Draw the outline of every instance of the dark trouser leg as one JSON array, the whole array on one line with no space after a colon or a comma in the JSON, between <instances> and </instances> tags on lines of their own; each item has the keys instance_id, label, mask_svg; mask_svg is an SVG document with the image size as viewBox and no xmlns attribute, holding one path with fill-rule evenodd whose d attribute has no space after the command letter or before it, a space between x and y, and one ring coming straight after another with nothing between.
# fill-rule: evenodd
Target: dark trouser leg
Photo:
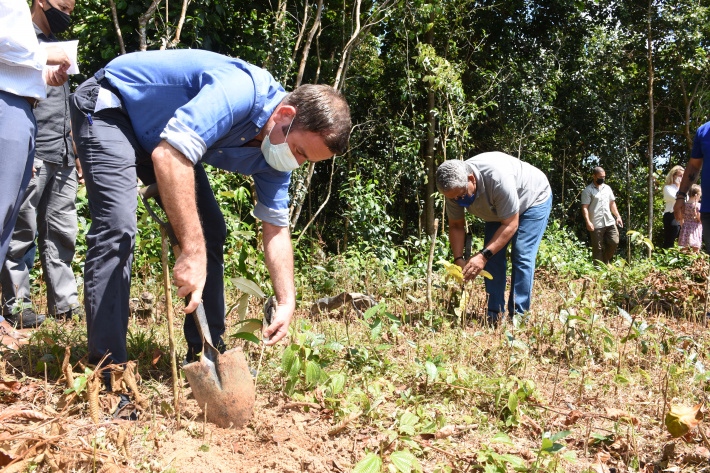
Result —
<instances>
[{"instance_id":1,"label":"dark trouser leg","mask_svg":"<svg viewBox=\"0 0 710 473\"><path fill-rule=\"evenodd\" d=\"M93 125L86 118L87 111L93 113L98 87L94 79L90 79L79 87L70 101L73 134L84 173L92 222L87 237L87 249L85 267L85 302L89 356L89 363L97 363L104 355L108 355L108 362L123 363L127 361L126 339L129 314L129 300L130 280L136 229L137 182L136 177L136 162L150 160L137 142L128 117L119 109L105 109L93 115Z\"/></svg>"},{"instance_id":2,"label":"dark trouser leg","mask_svg":"<svg viewBox=\"0 0 710 473\"><path fill-rule=\"evenodd\" d=\"M222 336L225 331L225 308L223 275L224 271L223 258L223 250L227 232L225 221L211 188L205 171L200 163L195 168L195 181L198 210L201 218L207 253L207 276L202 298L213 343L219 350L223 345ZM188 359L192 360L195 353L199 353L202 349L202 341L191 313L185 316L184 332L188 347Z\"/></svg>"},{"instance_id":3,"label":"dark trouser leg","mask_svg":"<svg viewBox=\"0 0 710 473\"><path fill-rule=\"evenodd\" d=\"M505 307L506 271L507 260L506 255L508 244L490 258L486 264L485 268L491 275L493 279L484 278L486 290L489 296L488 305L488 322L494 324L498 322L499 314L504 311ZM486 246L500 226L500 222L485 222L484 233L484 244Z\"/></svg>"},{"instance_id":4,"label":"dark trouser leg","mask_svg":"<svg viewBox=\"0 0 710 473\"><path fill-rule=\"evenodd\" d=\"M710 213L706 212L700 212L700 216L702 225L703 225L702 236L704 247L704 251L710 255Z\"/></svg>"},{"instance_id":5,"label":"dark trouser leg","mask_svg":"<svg viewBox=\"0 0 710 473\"><path fill-rule=\"evenodd\" d=\"M602 259L605 264L609 263L613 257L618 246L619 240L619 233L617 228L615 224L610 226L609 226L604 229L604 250L603 254Z\"/></svg>"},{"instance_id":6,"label":"dark trouser leg","mask_svg":"<svg viewBox=\"0 0 710 473\"><path fill-rule=\"evenodd\" d=\"M41 160L34 160L35 174L30 181L24 196L0 276L0 282L2 286L2 308L3 314L11 314L20 311L26 307L31 307L31 290L29 273L32 266L26 262L25 257L27 253L34 245L37 228L37 215L36 208L40 197L43 191L46 180L46 170Z\"/></svg>"},{"instance_id":7,"label":"dark trouser leg","mask_svg":"<svg viewBox=\"0 0 710 473\"><path fill-rule=\"evenodd\" d=\"M0 158L1 171L0 176L0 261L4 261L26 189L32 176L32 170L35 148L36 122L29 103L23 98L0 90ZM4 317L0 316L0 322L4 321Z\"/></svg>"},{"instance_id":8,"label":"dark trouser leg","mask_svg":"<svg viewBox=\"0 0 710 473\"><path fill-rule=\"evenodd\" d=\"M71 265L75 252L75 244L78 227L76 208L77 179L75 167L60 164L44 162L47 179L45 187L37 207L38 244L47 287L47 299L48 313L52 315L66 312L78 304L77 287Z\"/></svg>"},{"instance_id":9,"label":"dark trouser leg","mask_svg":"<svg viewBox=\"0 0 710 473\"><path fill-rule=\"evenodd\" d=\"M603 237L605 228L595 228L590 234L592 254L593 260L598 261L603 261Z\"/></svg>"},{"instance_id":10,"label":"dark trouser leg","mask_svg":"<svg viewBox=\"0 0 710 473\"><path fill-rule=\"evenodd\" d=\"M663 214L664 233L664 237L663 248L667 249L673 247L678 238L680 230L680 226L676 220L672 212L667 212Z\"/></svg>"}]
</instances>

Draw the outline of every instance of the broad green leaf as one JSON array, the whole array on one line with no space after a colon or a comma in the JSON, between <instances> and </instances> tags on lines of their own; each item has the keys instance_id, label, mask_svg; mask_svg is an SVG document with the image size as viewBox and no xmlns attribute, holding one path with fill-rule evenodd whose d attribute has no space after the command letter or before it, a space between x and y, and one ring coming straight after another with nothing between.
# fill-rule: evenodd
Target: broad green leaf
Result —
<instances>
[{"instance_id":1,"label":"broad green leaf","mask_svg":"<svg viewBox=\"0 0 710 473\"><path fill-rule=\"evenodd\" d=\"M318 383L320 379L321 375L321 368L319 364L313 361L306 361L306 384L313 385Z\"/></svg>"},{"instance_id":2,"label":"broad green leaf","mask_svg":"<svg viewBox=\"0 0 710 473\"><path fill-rule=\"evenodd\" d=\"M248 341L258 345L261 343L261 340L256 336L252 333L248 332L240 332L233 335L232 334L232 338L239 339L247 340Z\"/></svg>"},{"instance_id":3,"label":"broad green leaf","mask_svg":"<svg viewBox=\"0 0 710 473\"><path fill-rule=\"evenodd\" d=\"M508 463L515 468L523 469L527 465L524 459L518 456L511 454L500 454L500 458L504 461Z\"/></svg>"},{"instance_id":4,"label":"broad green leaf","mask_svg":"<svg viewBox=\"0 0 710 473\"><path fill-rule=\"evenodd\" d=\"M565 431L561 431L549 437L554 442L558 440L560 440L570 435L572 431L567 430Z\"/></svg>"},{"instance_id":5,"label":"broad green leaf","mask_svg":"<svg viewBox=\"0 0 710 473\"><path fill-rule=\"evenodd\" d=\"M263 321L259 319L246 319L239 322L240 326L236 333L252 333L258 330L261 330L263 325Z\"/></svg>"},{"instance_id":6,"label":"broad green leaf","mask_svg":"<svg viewBox=\"0 0 710 473\"><path fill-rule=\"evenodd\" d=\"M338 373L330 377L330 381L329 383L334 396L335 395L342 393L344 388L346 379L345 375L341 373Z\"/></svg>"},{"instance_id":7,"label":"broad green leaf","mask_svg":"<svg viewBox=\"0 0 710 473\"><path fill-rule=\"evenodd\" d=\"M282 357L282 364L281 364L283 371L287 373L290 371L298 350L298 346L294 344L290 344L284 351Z\"/></svg>"},{"instance_id":8,"label":"broad green leaf","mask_svg":"<svg viewBox=\"0 0 710 473\"><path fill-rule=\"evenodd\" d=\"M241 291L245 293L263 298L265 295L258 285L254 282L243 277L238 277L234 278L230 278L230 281Z\"/></svg>"},{"instance_id":9,"label":"broad green leaf","mask_svg":"<svg viewBox=\"0 0 710 473\"><path fill-rule=\"evenodd\" d=\"M237 313L240 321L245 319L249 306L249 300L250 294L244 293L239 299L237 305Z\"/></svg>"},{"instance_id":10,"label":"broad green leaf","mask_svg":"<svg viewBox=\"0 0 710 473\"><path fill-rule=\"evenodd\" d=\"M367 321L368 320L378 313L382 305L378 304L367 309L363 315L363 319Z\"/></svg>"},{"instance_id":11,"label":"broad green leaf","mask_svg":"<svg viewBox=\"0 0 710 473\"><path fill-rule=\"evenodd\" d=\"M375 453L370 453L364 457L361 461L356 464L351 473L381 473L382 467L383 466L381 458Z\"/></svg>"},{"instance_id":12,"label":"broad green leaf","mask_svg":"<svg viewBox=\"0 0 710 473\"><path fill-rule=\"evenodd\" d=\"M437 262L442 265L443 265L446 270L446 274L443 279L453 279L460 283L463 283L463 275L461 269L458 265L450 263L442 259Z\"/></svg>"},{"instance_id":13,"label":"broad green leaf","mask_svg":"<svg viewBox=\"0 0 710 473\"><path fill-rule=\"evenodd\" d=\"M493 437L491 441L493 443L501 443L506 444L512 446L513 444L512 440L510 438L507 434L503 432L500 432L493 436Z\"/></svg>"},{"instance_id":14,"label":"broad green leaf","mask_svg":"<svg viewBox=\"0 0 710 473\"><path fill-rule=\"evenodd\" d=\"M290 369L288 375L290 378L294 379L298 377L301 369L301 360L299 357L295 357L292 364Z\"/></svg>"},{"instance_id":15,"label":"broad green leaf","mask_svg":"<svg viewBox=\"0 0 710 473\"><path fill-rule=\"evenodd\" d=\"M77 394L81 393L88 379L84 376L80 376L76 378L75 379L72 388L74 392L78 393Z\"/></svg>"},{"instance_id":16,"label":"broad green leaf","mask_svg":"<svg viewBox=\"0 0 710 473\"><path fill-rule=\"evenodd\" d=\"M511 392L509 396L508 403L508 408L512 414L516 414L518 405L518 397L516 392Z\"/></svg>"},{"instance_id":17,"label":"broad green leaf","mask_svg":"<svg viewBox=\"0 0 710 473\"><path fill-rule=\"evenodd\" d=\"M412 426L416 425L419 421L419 417L410 412L406 411L405 410L400 417L399 421L400 425L408 425Z\"/></svg>"},{"instance_id":18,"label":"broad green leaf","mask_svg":"<svg viewBox=\"0 0 710 473\"><path fill-rule=\"evenodd\" d=\"M436 366L433 362L429 361L425 361L425 368L428 379L428 382L434 382L438 376L438 370Z\"/></svg>"},{"instance_id":19,"label":"broad green leaf","mask_svg":"<svg viewBox=\"0 0 710 473\"><path fill-rule=\"evenodd\" d=\"M390 460L396 468L398 472L403 473L409 473L413 471L422 471L417 459L411 452L404 450L393 452L390 456Z\"/></svg>"}]
</instances>

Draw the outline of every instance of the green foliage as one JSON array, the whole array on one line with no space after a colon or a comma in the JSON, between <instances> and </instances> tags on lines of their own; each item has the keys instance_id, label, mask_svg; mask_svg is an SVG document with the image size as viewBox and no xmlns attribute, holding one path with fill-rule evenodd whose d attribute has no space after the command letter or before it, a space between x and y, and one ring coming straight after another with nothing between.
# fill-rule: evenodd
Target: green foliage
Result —
<instances>
[{"instance_id":1,"label":"green foliage","mask_svg":"<svg viewBox=\"0 0 710 473\"><path fill-rule=\"evenodd\" d=\"M333 357L342 350L342 345L335 343L326 344L325 335L312 332L312 326L305 321L301 321L300 329L292 325L290 329L294 341L285 349L282 356L281 367L286 383L284 390L288 395L293 395L298 387L305 391L312 389L328 380L328 373L324 370L331 362ZM331 389L336 392L337 387Z\"/></svg>"},{"instance_id":2,"label":"green foliage","mask_svg":"<svg viewBox=\"0 0 710 473\"><path fill-rule=\"evenodd\" d=\"M537 258L537 266L553 270L558 274L573 278L594 272L590 249L576 237L574 233L567 227L562 227L559 221L555 220L548 225L540 245Z\"/></svg>"}]
</instances>

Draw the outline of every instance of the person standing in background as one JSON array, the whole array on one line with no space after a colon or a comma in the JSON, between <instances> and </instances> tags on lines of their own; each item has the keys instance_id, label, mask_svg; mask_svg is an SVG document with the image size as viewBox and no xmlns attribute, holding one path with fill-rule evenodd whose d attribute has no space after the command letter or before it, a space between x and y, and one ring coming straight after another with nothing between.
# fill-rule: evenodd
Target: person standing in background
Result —
<instances>
[{"instance_id":1,"label":"person standing in background","mask_svg":"<svg viewBox=\"0 0 710 473\"><path fill-rule=\"evenodd\" d=\"M29 327L33 319L37 325L45 318L33 309L31 299L30 270L33 264L25 262L25 255L34 245L35 236L39 230L38 245L47 288L48 315L62 319L70 318L73 311L83 314L78 302L77 286L71 266L75 251L75 242L78 229L76 208L75 204L78 178L72 141L68 102L70 92L69 83L59 86L46 88L47 99L38 104L34 111L37 124L36 150L34 162L35 172L25 193L6 258L0 271L0 283L2 287L2 315L11 323ZM64 32L70 24L75 0L54 0L54 5L45 0L34 0L31 9L35 32L39 43L57 42L55 35Z\"/></svg>"},{"instance_id":2,"label":"person standing in background","mask_svg":"<svg viewBox=\"0 0 710 473\"><path fill-rule=\"evenodd\" d=\"M613 191L605 182L605 170L600 167L595 167L593 173L593 182L583 190L581 198L583 215L591 237L593 259L608 264L615 252L619 242L619 233L616 225L623 228L623 222L617 208Z\"/></svg>"},{"instance_id":3,"label":"person standing in background","mask_svg":"<svg viewBox=\"0 0 710 473\"><path fill-rule=\"evenodd\" d=\"M685 200L688 198L687 193L690 189L691 185L696 183L702 172L703 178L700 185L703 193L707 194L710 190L708 188L710 185L710 166L703 167L703 161L706 156L710 156L710 122L706 122L697 129L693 142L690 159L685 167L685 172L676 195L676 202L674 205L674 214L677 221L682 225L684 220ZM706 252L710 252L710 205L707 200L700 207L700 218L703 225L702 236Z\"/></svg>"},{"instance_id":4,"label":"person standing in background","mask_svg":"<svg viewBox=\"0 0 710 473\"><path fill-rule=\"evenodd\" d=\"M663 215L664 235L664 239L663 248L667 249L673 247L678 237L680 230L680 225L674 216L673 209L676 199L676 194L684 173L684 167L677 165L670 170L665 179L665 184L663 188L663 195L665 206L665 210Z\"/></svg>"},{"instance_id":5,"label":"person standing in background","mask_svg":"<svg viewBox=\"0 0 710 473\"><path fill-rule=\"evenodd\" d=\"M32 167L35 151L36 122L32 110L39 100L46 98L45 85L59 86L65 83L68 77L66 72L71 64L65 52L59 47L41 48L33 31L30 10L25 2L14 0L0 0L0 131L1 166L0 179L0 254L0 260L4 261L25 191L32 176ZM4 318L0 315L0 345L15 350L20 343L18 334ZM60 66L55 69L47 69L47 65Z\"/></svg>"},{"instance_id":6,"label":"person standing in background","mask_svg":"<svg viewBox=\"0 0 710 473\"><path fill-rule=\"evenodd\" d=\"M702 240L703 226L701 222L700 215L701 186L693 183L688 194L688 201L685 202L684 213L684 219L681 227L679 239L679 247L690 247L698 253L702 246Z\"/></svg>"}]
</instances>

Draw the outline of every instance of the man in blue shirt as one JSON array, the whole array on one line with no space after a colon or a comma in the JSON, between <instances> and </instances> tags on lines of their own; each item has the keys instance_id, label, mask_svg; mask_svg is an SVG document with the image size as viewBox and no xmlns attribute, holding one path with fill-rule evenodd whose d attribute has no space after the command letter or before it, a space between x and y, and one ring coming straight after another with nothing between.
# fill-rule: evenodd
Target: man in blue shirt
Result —
<instances>
[{"instance_id":1,"label":"man in blue shirt","mask_svg":"<svg viewBox=\"0 0 710 473\"><path fill-rule=\"evenodd\" d=\"M351 126L349 108L343 97L328 85L305 85L288 95L268 72L240 60L201 50L142 51L118 57L77 89L71 101L73 134L85 177L92 222L87 238L85 273L85 301L90 362L96 363L107 353L111 362L127 362L126 340L130 278L136 227L136 177L146 185L157 182L162 204L183 249L172 271L179 297L191 296L184 312L191 313L203 299L213 341L220 349L224 330L223 248L227 228L201 162L231 171L253 176L258 200L253 215L262 220L265 258L278 303L271 326L263 330L270 346L285 336L295 308L293 258L288 219L288 189L291 172L306 161L322 161L346 150ZM201 339L192 317L186 317L184 329L188 347L188 361L201 351Z\"/></svg>"},{"instance_id":2,"label":"man in blue shirt","mask_svg":"<svg viewBox=\"0 0 710 473\"><path fill-rule=\"evenodd\" d=\"M687 165L676 195L676 202L674 206L674 215L677 222L682 225L684 218L684 208L687 198L687 194L692 184L696 184L698 177L702 177L701 184L702 194L706 195L710 195L710 166L703 168L703 161L705 157L710 157L710 122L707 122L699 127L694 138L691 156ZM701 202L700 215L703 228L703 241L706 253L710 253L710 199L705 198ZM702 169L702 176L699 175Z\"/></svg>"}]
</instances>

